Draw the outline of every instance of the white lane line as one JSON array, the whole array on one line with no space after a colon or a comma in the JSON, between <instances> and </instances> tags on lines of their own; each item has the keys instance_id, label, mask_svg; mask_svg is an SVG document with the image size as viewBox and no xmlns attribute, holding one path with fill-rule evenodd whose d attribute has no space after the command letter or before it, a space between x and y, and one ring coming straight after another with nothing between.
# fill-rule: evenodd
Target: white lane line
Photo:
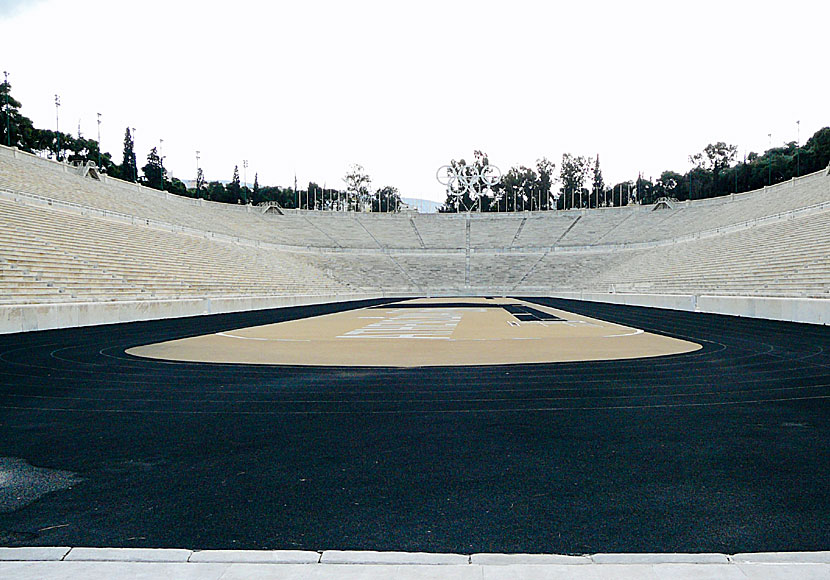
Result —
<instances>
[{"instance_id":1,"label":"white lane line","mask_svg":"<svg viewBox=\"0 0 830 580\"><path fill-rule=\"evenodd\" d=\"M401 334L399 335L389 334L383 335L365 335L361 336L351 335L344 335L338 336L335 338L344 339L408 339L431 340L454 340L447 337L433 336L424 335L426 336L410 334Z\"/></svg>"},{"instance_id":2,"label":"white lane line","mask_svg":"<svg viewBox=\"0 0 830 580\"><path fill-rule=\"evenodd\" d=\"M603 336L605 338L620 337L631 336L644 333L644 330L640 329L634 329L634 331L629 333L617 334L615 334Z\"/></svg>"},{"instance_id":3,"label":"white lane line","mask_svg":"<svg viewBox=\"0 0 830 580\"><path fill-rule=\"evenodd\" d=\"M231 334L223 332L220 332L216 335L227 337L245 340L264 341L271 341L294 342L311 342L311 339L294 339L272 338L246 337Z\"/></svg>"}]
</instances>

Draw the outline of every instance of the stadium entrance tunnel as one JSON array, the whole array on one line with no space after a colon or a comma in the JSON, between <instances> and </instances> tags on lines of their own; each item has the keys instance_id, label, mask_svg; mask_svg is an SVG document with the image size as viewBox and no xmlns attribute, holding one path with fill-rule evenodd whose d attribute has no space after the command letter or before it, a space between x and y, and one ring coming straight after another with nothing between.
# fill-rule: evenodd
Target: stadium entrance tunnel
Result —
<instances>
[{"instance_id":1,"label":"stadium entrance tunnel","mask_svg":"<svg viewBox=\"0 0 830 580\"><path fill-rule=\"evenodd\" d=\"M410 300L300 319L139 346L126 350L129 355L155 359L192 362L318 366L383 367L471 366L630 359L682 354L699 350L701 345L557 309L508 298L434 298Z\"/></svg>"}]
</instances>

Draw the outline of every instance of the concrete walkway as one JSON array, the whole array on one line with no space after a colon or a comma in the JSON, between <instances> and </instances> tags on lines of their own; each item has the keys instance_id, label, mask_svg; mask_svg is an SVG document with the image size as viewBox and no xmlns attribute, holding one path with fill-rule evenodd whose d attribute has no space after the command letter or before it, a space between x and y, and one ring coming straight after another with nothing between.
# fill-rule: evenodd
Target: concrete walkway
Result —
<instances>
[{"instance_id":1,"label":"concrete walkway","mask_svg":"<svg viewBox=\"0 0 830 580\"><path fill-rule=\"evenodd\" d=\"M580 556L545 554L476 554L472 555L353 551L194 551L178 549L26 547L22 548L0 548L0 577L19 580L50 579L132 579L152 580L189 579L207 580L306 579L444 579L483 579L664 580L695 580L699 579L736 580L830 580L830 552L751 553L747 554L599 554Z\"/></svg>"}]
</instances>

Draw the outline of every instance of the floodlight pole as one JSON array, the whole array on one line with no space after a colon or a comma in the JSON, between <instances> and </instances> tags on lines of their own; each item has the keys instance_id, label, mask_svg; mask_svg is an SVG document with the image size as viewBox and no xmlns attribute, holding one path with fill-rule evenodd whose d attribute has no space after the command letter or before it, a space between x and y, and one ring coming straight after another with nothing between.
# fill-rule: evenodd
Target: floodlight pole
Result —
<instances>
[{"instance_id":1,"label":"floodlight pole","mask_svg":"<svg viewBox=\"0 0 830 580\"><path fill-rule=\"evenodd\" d=\"M243 178L245 191L243 200L246 205L247 203L247 174L248 160L244 159L243 162Z\"/></svg>"},{"instance_id":2,"label":"floodlight pole","mask_svg":"<svg viewBox=\"0 0 830 580\"><path fill-rule=\"evenodd\" d=\"M8 81L8 72L4 70L6 92L5 97L5 105L6 127L7 146L11 147L10 140L10 126L9 99L10 87Z\"/></svg>"},{"instance_id":3,"label":"floodlight pole","mask_svg":"<svg viewBox=\"0 0 830 580\"><path fill-rule=\"evenodd\" d=\"M135 147L136 141L135 137L136 133L136 129L134 126L132 129L133 151L133 155L135 158ZM134 174L134 182L138 184L137 167L137 158L134 163L134 168L133 166Z\"/></svg>"},{"instance_id":4,"label":"floodlight pole","mask_svg":"<svg viewBox=\"0 0 830 580\"><path fill-rule=\"evenodd\" d=\"M161 190L164 191L164 179L163 172L164 174L163 161L164 157L162 153L163 139L159 139L159 153L160 175L160 182Z\"/></svg>"},{"instance_id":5,"label":"floodlight pole","mask_svg":"<svg viewBox=\"0 0 830 580\"><path fill-rule=\"evenodd\" d=\"M769 153L770 151L768 158L768 185L771 185L771 163L772 159L771 148L772 150L771 141L771 133L768 134L769 142Z\"/></svg>"},{"instance_id":6,"label":"floodlight pole","mask_svg":"<svg viewBox=\"0 0 830 580\"><path fill-rule=\"evenodd\" d=\"M197 167L195 183L196 189L196 198L199 199L200 189L199 175L200 163L199 165L200 157L200 151L196 149L196 169Z\"/></svg>"},{"instance_id":7,"label":"floodlight pole","mask_svg":"<svg viewBox=\"0 0 830 580\"><path fill-rule=\"evenodd\" d=\"M56 126L57 146L56 157L59 162L60 160L61 142L59 128L59 117L60 97L55 93L56 117Z\"/></svg>"},{"instance_id":8,"label":"floodlight pole","mask_svg":"<svg viewBox=\"0 0 830 580\"><path fill-rule=\"evenodd\" d=\"M101 169L101 113L97 113L98 138L98 168Z\"/></svg>"},{"instance_id":9,"label":"floodlight pole","mask_svg":"<svg viewBox=\"0 0 830 580\"><path fill-rule=\"evenodd\" d=\"M800 177L800 120L796 120L797 128L797 148L796 152L797 162L797 177Z\"/></svg>"}]
</instances>

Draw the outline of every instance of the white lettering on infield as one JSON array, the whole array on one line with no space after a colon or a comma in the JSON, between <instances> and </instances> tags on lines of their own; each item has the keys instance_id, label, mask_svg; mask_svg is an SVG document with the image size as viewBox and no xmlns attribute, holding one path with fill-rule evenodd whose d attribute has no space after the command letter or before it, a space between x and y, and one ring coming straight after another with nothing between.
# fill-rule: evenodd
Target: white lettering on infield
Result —
<instances>
[{"instance_id":1,"label":"white lettering on infield","mask_svg":"<svg viewBox=\"0 0 830 580\"><path fill-rule=\"evenodd\" d=\"M391 310L391 316L370 324L364 327L347 332L336 338L360 338L449 340L452 334L462 317L462 311L485 311L485 309L438 309L434 308L416 309L407 308Z\"/></svg>"}]
</instances>

